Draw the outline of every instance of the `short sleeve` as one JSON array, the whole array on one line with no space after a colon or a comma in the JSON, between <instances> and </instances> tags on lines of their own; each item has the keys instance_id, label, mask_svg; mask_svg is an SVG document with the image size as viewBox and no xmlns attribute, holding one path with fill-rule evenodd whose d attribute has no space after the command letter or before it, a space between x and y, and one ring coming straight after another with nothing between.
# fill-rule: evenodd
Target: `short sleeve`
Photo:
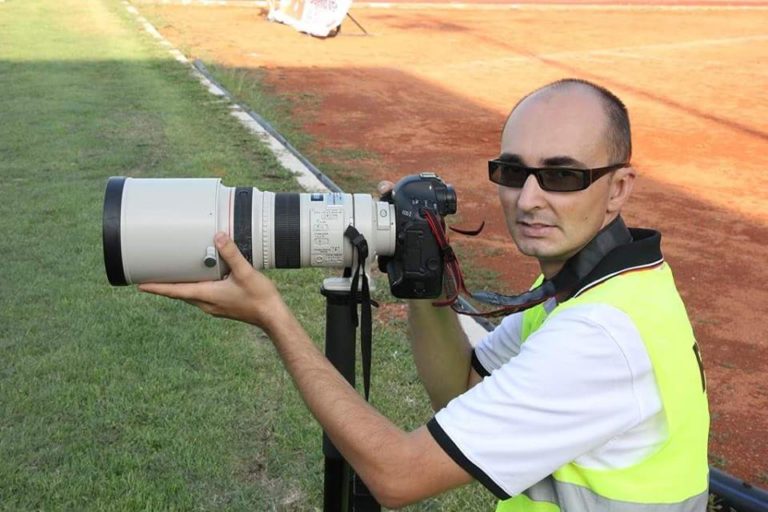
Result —
<instances>
[{"instance_id":1,"label":"short sleeve","mask_svg":"<svg viewBox=\"0 0 768 512\"><path fill-rule=\"evenodd\" d=\"M453 400L429 422L428 427L434 438L454 460L501 499L518 494L565 464L604 445L614 437L634 427L659 412L660 404L650 361L637 329L626 314L608 305L584 305L567 309L550 319L521 346L512 339L502 346L508 355L518 349L516 357L509 358L480 383ZM498 347L491 352L479 352L486 361L496 361ZM503 329L514 329L516 320L512 319ZM656 400L646 398L650 393Z\"/></svg>"},{"instance_id":2,"label":"short sleeve","mask_svg":"<svg viewBox=\"0 0 768 512\"><path fill-rule=\"evenodd\" d=\"M523 313L517 313L505 317L500 324L475 346L472 359L473 368L482 376L488 376L493 371L499 368L520 352Z\"/></svg>"}]
</instances>

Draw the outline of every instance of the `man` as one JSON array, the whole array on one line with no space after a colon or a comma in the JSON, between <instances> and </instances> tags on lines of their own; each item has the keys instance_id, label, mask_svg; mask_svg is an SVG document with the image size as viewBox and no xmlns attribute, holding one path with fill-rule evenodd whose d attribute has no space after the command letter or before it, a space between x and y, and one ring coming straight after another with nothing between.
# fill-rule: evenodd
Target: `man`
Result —
<instances>
[{"instance_id":1,"label":"man","mask_svg":"<svg viewBox=\"0 0 768 512\"><path fill-rule=\"evenodd\" d=\"M304 399L333 442L384 506L397 508L477 479L502 500L498 510L705 510L707 498L707 444L708 418L704 381L690 325L668 269L661 256L658 233L646 230L627 231L618 215L631 193L635 172L630 165L629 123L624 105L607 90L583 81L565 79L531 93L513 109L503 130L500 157L489 163L489 177L499 185L499 196L510 233L521 252L538 260L545 280L556 276L568 262L593 259L571 287L526 312L511 315L473 350L451 311L433 307L429 301L411 301L409 318L414 357L437 414L427 425L407 434L379 414L352 389L310 341L269 280L254 270L225 235L217 235L217 248L233 270L229 278L221 282L172 285L142 285L142 290L186 300L213 314L257 324L270 336ZM605 240L617 232L620 241L606 247Z\"/></svg>"}]
</instances>

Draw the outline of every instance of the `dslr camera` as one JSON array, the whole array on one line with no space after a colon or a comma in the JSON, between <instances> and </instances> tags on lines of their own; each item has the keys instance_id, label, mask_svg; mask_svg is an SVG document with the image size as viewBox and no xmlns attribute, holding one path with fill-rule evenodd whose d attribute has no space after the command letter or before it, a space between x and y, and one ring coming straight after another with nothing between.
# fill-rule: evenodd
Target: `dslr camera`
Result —
<instances>
[{"instance_id":1,"label":"dslr camera","mask_svg":"<svg viewBox=\"0 0 768 512\"><path fill-rule=\"evenodd\" d=\"M367 194L328 193L274 193L250 187L226 187L217 179L147 179L112 177L107 182L103 211L103 244L105 268L109 282L115 286L152 282L188 282L220 280L230 272L213 244L215 232L225 232L233 239L246 259L257 269L316 267L352 268L358 264L356 251L344 234L350 224L363 236L368 245L367 269L378 257L379 268L387 273L392 294L399 298L435 298L441 293L444 263L442 252L424 215L425 208L442 217L457 212L457 199L454 189L432 172L403 177L381 201Z\"/></svg>"}]
</instances>

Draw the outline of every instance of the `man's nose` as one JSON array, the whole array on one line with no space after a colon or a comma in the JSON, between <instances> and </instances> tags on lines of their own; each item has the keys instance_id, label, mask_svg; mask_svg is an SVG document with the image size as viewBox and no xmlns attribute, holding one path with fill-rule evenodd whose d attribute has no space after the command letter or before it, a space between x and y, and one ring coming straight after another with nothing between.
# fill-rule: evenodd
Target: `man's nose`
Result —
<instances>
[{"instance_id":1,"label":"man's nose","mask_svg":"<svg viewBox=\"0 0 768 512\"><path fill-rule=\"evenodd\" d=\"M530 174L525 181L518 197L518 209L525 211L530 211L545 205L544 196L544 192L541 188L536 178L533 174Z\"/></svg>"}]
</instances>

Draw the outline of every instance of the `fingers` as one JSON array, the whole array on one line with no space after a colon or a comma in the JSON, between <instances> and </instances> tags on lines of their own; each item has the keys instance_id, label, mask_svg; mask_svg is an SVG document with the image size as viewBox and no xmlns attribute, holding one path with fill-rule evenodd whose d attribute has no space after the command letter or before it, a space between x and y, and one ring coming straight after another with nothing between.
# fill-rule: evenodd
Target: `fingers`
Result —
<instances>
[{"instance_id":1,"label":"fingers","mask_svg":"<svg viewBox=\"0 0 768 512\"><path fill-rule=\"evenodd\" d=\"M204 292L199 283L145 283L138 286L141 291L154 294L176 299L189 300L198 300L203 298Z\"/></svg>"},{"instance_id":2,"label":"fingers","mask_svg":"<svg viewBox=\"0 0 768 512\"><path fill-rule=\"evenodd\" d=\"M217 233L214 239L219 253L228 265L230 268L233 274L240 275L245 271L252 269L252 267L245 258L244 258L239 249L232 239L224 233Z\"/></svg>"}]
</instances>

